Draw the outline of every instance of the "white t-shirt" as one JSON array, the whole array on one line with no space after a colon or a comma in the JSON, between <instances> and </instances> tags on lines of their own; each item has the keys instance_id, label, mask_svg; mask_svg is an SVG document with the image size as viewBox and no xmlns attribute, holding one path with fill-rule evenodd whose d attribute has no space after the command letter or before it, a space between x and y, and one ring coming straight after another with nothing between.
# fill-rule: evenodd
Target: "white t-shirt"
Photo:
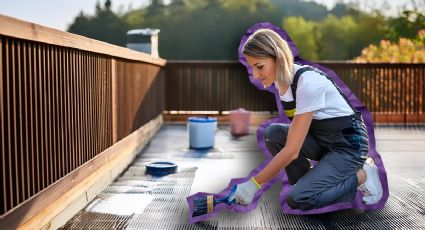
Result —
<instances>
[{"instance_id":1,"label":"white t-shirt","mask_svg":"<svg viewBox=\"0 0 425 230\"><path fill-rule=\"evenodd\" d=\"M309 112L313 112L313 119L319 120L350 115L354 114L354 112L330 80L326 77L314 71L307 71L300 75L298 82L296 96L296 110L295 115ZM281 100L287 102L294 101L291 88L289 87L287 91L283 96L281 94ZM297 64L294 64L294 75L298 69L304 67ZM274 86L277 86L276 82Z\"/></svg>"}]
</instances>

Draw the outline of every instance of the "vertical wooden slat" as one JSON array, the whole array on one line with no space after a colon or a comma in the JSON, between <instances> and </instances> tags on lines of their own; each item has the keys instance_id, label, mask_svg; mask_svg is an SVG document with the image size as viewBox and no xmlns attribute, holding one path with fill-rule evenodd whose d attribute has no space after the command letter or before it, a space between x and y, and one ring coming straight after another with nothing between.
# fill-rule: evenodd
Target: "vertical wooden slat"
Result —
<instances>
[{"instance_id":1,"label":"vertical wooden slat","mask_svg":"<svg viewBox=\"0 0 425 230\"><path fill-rule=\"evenodd\" d=\"M4 121L6 120L5 115L6 110L4 104L5 97L4 93L6 89L3 83L4 79L7 75L3 73L3 67L4 65L3 60L7 60L7 57L4 57L3 54L4 50L3 49L5 40L0 35L0 112L0 127L0 131L1 163L2 169L1 174L2 182L1 186L3 191L1 199L2 199L1 213L5 213L7 209L7 191L8 187L6 181L6 160L7 162L6 155L7 154L6 149L5 136L6 134Z\"/></svg>"},{"instance_id":2,"label":"vertical wooden slat","mask_svg":"<svg viewBox=\"0 0 425 230\"><path fill-rule=\"evenodd\" d=\"M45 140L47 135L45 122L46 104L45 100L46 96L46 82L45 78L46 52L45 45L43 44L39 46L40 57L39 60L39 89L38 93L40 98L39 109L40 127L39 125L40 133L39 138L40 144L40 159L41 164L40 165L41 177L42 177L40 189L41 190L45 188L47 183L46 178L47 179L45 161L46 163L46 142Z\"/></svg>"},{"instance_id":3,"label":"vertical wooden slat","mask_svg":"<svg viewBox=\"0 0 425 230\"><path fill-rule=\"evenodd\" d=\"M419 73L419 69L417 68L415 68L415 76L414 74L415 80L414 78L415 85L414 83L415 89L415 94L413 95L417 95L415 97L415 112L416 118L415 122L419 122L419 112L420 98L421 94L419 88L420 90L420 81L421 81Z\"/></svg>"},{"instance_id":4,"label":"vertical wooden slat","mask_svg":"<svg viewBox=\"0 0 425 230\"><path fill-rule=\"evenodd\" d=\"M60 110L60 106L58 106L58 77L59 79L58 70L58 53L59 49L55 46L50 49L51 57L50 55L51 61L51 68L50 66L51 72L51 110L50 114L51 118L49 120L51 124L51 137L52 149L51 153L52 157L51 162L52 166L51 183L57 180L58 176L57 160L58 160L58 130L59 130L57 118L61 116L58 114Z\"/></svg>"},{"instance_id":5,"label":"vertical wooden slat","mask_svg":"<svg viewBox=\"0 0 425 230\"><path fill-rule=\"evenodd\" d=\"M13 190L14 192L13 186L14 186L12 178L13 176L12 163L13 165L12 158L12 137L11 139L13 133L11 119L11 102L12 86L10 74L11 70L10 66L11 64L11 43L10 39L4 39L5 61L5 74L4 78L5 80L4 85L6 93L5 96L5 111L4 115L6 116L4 127L8 134L3 137L8 139L4 141L6 146L5 153L7 156L6 173L7 188L6 192L9 196L7 201L6 210L11 209L13 206L14 195Z\"/></svg>"},{"instance_id":6,"label":"vertical wooden slat","mask_svg":"<svg viewBox=\"0 0 425 230\"><path fill-rule=\"evenodd\" d=\"M54 106L52 111L54 124L53 130L54 146L53 156L54 158L54 167L55 175L53 183L58 180L61 176L60 169L60 158L63 153L63 149L62 149L64 141L62 137L62 133L64 128L62 124L64 114L63 111L63 107L62 96L63 90L60 85L62 77L61 70L62 65L61 61L62 49L61 47L54 47L54 53L53 60L55 72L54 73L54 78L52 90L53 94L52 95L53 100L52 101Z\"/></svg>"},{"instance_id":7,"label":"vertical wooden slat","mask_svg":"<svg viewBox=\"0 0 425 230\"><path fill-rule=\"evenodd\" d=\"M408 92L407 87L407 83L406 85L407 79L407 75L406 71L403 75L402 80L403 84L402 85L403 106L404 123L406 123L407 119L407 105L408 101L407 92Z\"/></svg>"},{"instance_id":8,"label":"vertical wooden slat","mask_svg":"<svg viewBox=\"0 0 425 230\"><path fill-rule=\"evenodd\" d=\"M377 107L376 108L384 113L385 111L384 103L385 103L384 99L385 95L384 93L385 93L384 77L385 77L384 69L380 67L379 66L378 71L379 75L378 76L379 81L378 82L378 92L376 95L378 98L378 103L379 103Z\"/></svg>"},{"instance_id":9,"label":"vertical wooden slat","mask_svg":"<svg viewBox=\"0 0 425 230\"><path fill-rule=\"evenodd\" d=\"M107 75L105 63L105 59L101 57L100 62L100 66L102 79L101 84L101 88L100 93L101 91L100 97L102 101L100 109L100 117L104 119L100 119L101 123L101 129L100 127L101 133L100 149L102 152L105 148L104 149L105 138L108 133L107 126L106 128L107 111L105 107L106 104L107 106L107 98L105 89L107 81ZM101 131L104 130L103 132Z\"/></svg>"},{"instance_id":10,"label":"vertical wooden slat","mask_svg":"<svg viewBox=\"0 0 425 230\"><path fill-rule=\"evenodd\" d=\"M88 61L87 82L87 97L86 99L87 103L87 107L88 127L89 127L87 131L88 137L88 145L89 151L88 160L92 159L93 153L94 144L93 143L93 128L92 123L93 125L93 121L92 110L93 112L92 105L93 97L92 82L93 72L92 74L93 69L93 65L92 54L88 54Z\"/></svg>"},{"instance_id":11,"label":"vertical wooden slat","mask_svg":"<svg viewBox=\"0 0 425 230\"><path fill-rule=\"evenodd\" d=\"M62 79L64 91L64 104L65 102L64 115L65 113L64 120L65 136L67 140L67 144L65 146L66 155L71 155L73 158L73 163L72 168L75 169L76 167L76 160L77 156L75 154L73 137L72 133L74 132L72 125L72 116L73 118L72 112L70 108L72 98L69 94L70 90L73 88L73 84L70 80L71 72L70 66L71 62L70 55L71 49L64 49L63 71L63 75Z\"/></svg>"},{"instance_id":12,"label":"vertical wooden slat","mask_svg":"<svg viewBox=\"0 0 425 230\"><path fill-rule=\"evenodd\" d=\"M105 124L106 119L107 111L105 111L105 104L107 104L107 98L105 94L106 80L107 79L106 74L106 70L104 64L104 58L100 58L99 63L99 65L101 73L100 96L99 95L100 101L99 99L100 104L99 111L99 115L101 119L98 120L102 123L100 123L100 127L99 131L100 135L100 145L99 147L101 153L104 149L103 147L105 139L104 139L107 134L107 130Z\"/></svg>"},{"instance_id":13,"label":"vertical wooden slat","mask_svg":"<svg viewBox=\"0 0 425 230\"><path fill-rule=\"evenodd\" d=\"M96 93L95 86L94 81L95 83L95 75L96 67L95 58L93 54L90 54L90 71L89 80L90 84L89 91L89 109L90 113L89 117L89 121L91 129L90 133L91 143L91 151L90 160L94 157L96 149L96 144L95 137L96 139L95 122L95 103L96 99L95 97Z\"/></svg>"},{"instance_id":14,"label":"vertical wooden slat","mask_svg":"<svg viewBox=\"0 0 425 230\"><path fill-rule=\"evenodd\" d=\"M99 66L99 57L94 56L95 64L95 73L94 84L95 94L94 96L95 100L94 109L94 118L93 120L95 132L95 148L96 146L95 152L95 156L100 152L99 143L100 138L99 129L100 120L99 117L99 107L100 105L99 100L99 96L101 84L101 76Z\"/></svg>"},{"instance_id":15,"label":"vertical wooden slat","mask_svg":"<svg viewBox=\"0 0 425 230\"><path fill-rule=\"evenodd\" d=\"M77 78L75 70L75 65L76 65L74 57L74 50L69 48L68 52L67 71L66 81L71 86L67 87L68 107L68 113L70 114L69 123L70 130L68 134L70 136L71 146L70 154L73 154L75 157L75 168L78 168L78 147L76 138L77 132L75 115L76 117L76 110L75 106L76 94L74 91L76 87L76 80Z\"/></svg>"},{"instance_id":16,"label":"vertical wooden slat","mask_svg":"<svg viewBox=\"0 0 425 230\"><path fill-rule=\"evenodd\" d=\"M81 151L80 144L78 123L79 119L79 111L80 111L78 102L79 100L79 76L80 76L79 72L78 51L74 50L72 50L71 55L72 59L71 64L72 74L70 77L70 81L74 82L73 83L73 88L71 88L71 92L70 92L72 99L73 103L71 108L73 116L73 123L72 125L74 129L73 137L74 136L75 153L77 156L77 166L78 168L81 164Z\"/></svg>"},{"instance_id":17,"label":"vertical wooden slat","mask_svg":"<svg viewBox=\"0 0 425 230\"><path fill-rule=\"evenodd\" d=\"M51 145L50 136L50 120L49 116L50 112L50 95L49 97L50 89L50 47L45 45L43 50L44 56L43 80L44 80L43 84L44 92L44 103L42 108L44 111L43 117L44 121L44 129L45 135L43 136L43 140L45 149L42 153L44 156L44 164L45 180L45 185L43 189L47 187L50 183L50 177L51 169L50 171L51 160L50 156L51 152L50 143Z\"/></svg>"},{"instance_id":18,"label":"vertical wooden slat","mask_svg":"<svg viewBox=\"0 0 425 230\"><path fill-rule=\"evenodd\" d=\"M76 151L77 159L78 159L77 163L77 167L81 165L82 159L81 153L82 153L80 145L80 132L79 125L78 125L80 122L77 123L78 120L81 121L80 116L79 118L80 110L79 102L80 92L78 89L82 88L80 86L80 70L79 63L80 65L79 59L80 55L79 55L78 51L72 50L71 55L72 53L72 60L71 64L72 68L72 80L70 81L74 82L74 84L71 93L72 93L73 103L72 108L72 112L74 116L73 118L74 136Z\"/></svg>"},{"instance_id":19,"label":"vertical wooden slat","mask_svg":"<svg viewBox=\"0 0 425 230\"><path fill-rule=\"evenodd\" d=\"M415 101L415 95L416 95L414 90L416 82L414 81L415 77L415 68L411 67L410 66L411 71L409 72L411 73L409 77L410 82L409 86L410 92L410 114L412 118L415 114L415 109L414 105Z\"/></svg>"},{"instance_id":20,"label":"vertical wooden slat","mask_svg":"<svg viewBox=\"0 0 425 230\"><path fill-rule=\"evenodd\" d=\"M117 105L118 101L117 96L118 98L117 92L118 94L117 87L117 63L115 59L111 57L111 61L110 63L111 67L112 95L112 122L112 144L115 144L118 140L118 109Z\"/></svg>"},{"instance_id":21,"label":"vertical wooden slat","mask_svg":"<svg viewBox=\"0 0 425 230\"><path fill-rule=\"evenodd\" d=\"M56 164L57 172L60 178L67 174L62 165L63 160L66 153L66 138L64 137L64 133L67 129L66 125L64 124L67 116L68 116L64 110L64 91L63 78L64 80L63 67L64 63L63 56L63 48L59 48L56 50L57 54L55 60L56 66L57 64L56 71L56 76L57 80L55 89L56 93L57 109L56 107L57 119L57 127L56 136L58 145L56 154Z\"/></svg>"},{"instance_id":22,"label":"vertical wooden slat","mask_svg":"<svg viewBox=\"0 0 425 230\"><path fill-rule=\"evenodd\" d=\"M78 109L76 105L76 101L78 95L76 91L78 78L78 72L76 71L77 67L76 56L76 52L73 48L69 50L68 71L67 82L69 82L70 86L67 90L67 94L70 100L70 105L69 103L68 111L70 115L70 124L71 130L69 134L71 137L72 152L75 156L75 168L79 167L79 156L78 139L78 135L77 122L76 117Z\"/></svg>"},{"instance_id":23,"label":"vertical wooden slat","mask_svg":"<svg viewBox=\"0 0 425 230\"><path fill-rule=\"evenodd\" d=\"M97 98L98 92L97 87L98 89L97 83L98 83L97 62L97 58L96 56L92 54L92 69L91 74L92 72L91 85L92 96L91 99L92 102L91 107L92 113L91 117L92 117L91 123L92 127L92 141L93 147L92 158L94 158L97 154L97 149L98 151L97 144L98 146L97 139L98 141L97 125L97 121L98 117L96 116L97 110Z\"/></svg>"},{"instance_id":24,"label":"vertical wooden slat","mask_svg":"<svg viewBox=\"0 0 425 230\"><path fill-rule=\"evenodd\" d=\"M420 94L419 94L418 90L418 86L420 83L418 77L418 73L417 68L414 68L413 83L414 81L413 88L413 95L414 95L413 99L414 105L413 103L414 115L414 121L415 123L418 122L418 102Z\"/></svg>"},{"instance_id":25,"label":"vertical wooden slat","mask_svg":"<svg viewBox=\"0 0 425 230\"><path fill-rule=\"evenodd\" d=\"M40 191L43 186L43 169L42 167L43 159L42 155L43 151L43 144L41 140L43 135L42 116L42 109L41 111L43 98L41 91L42 89L42 65L41 66L42 60L42 48L40 44L37 44L36 51L35 65L37 66L35 81L36 85L35 86L35 118L36 122L35 123L36 135L35 140L37 152L36 155L37 169L36 167L37 177L37 188L36 192Z\"/></svg>"},{"instance_id":26,"label":"vertical wooden slat","mask_svg":"<svg viewBox=\"0 0 425 230\"><path fill-rule=\"evenodd\" d=\"M48 166L47 161L48 153L47 142L48 144L47 137L48 133L47 128L47 120L46 116L47 110L47 82L46 78L47 78L46 74L47 70L47 46L43 44L41 47L42 60L41 61L41 67L40 80L41 78L40 87L40 95L41 99L40 108L40 113L41 113L40 117L42 121L41 124L42 135L40 136L42 147L40 154L41 156L41 167L43 179L42 184L41 190L48 186L48 177L47 170Z\"/></svg>"},{"instance_id":27,"label":"vertical wooden slat","mask_svg":"<svg viewBox=\"0 0 425 230\"><path fill-rule=\"evenodd\" d=\"M406 96L407 94L406 102L407 100L406 107L406 114L407 120L409 120L409 116L411 111L411 81L412 69L410 68L409 67L407 72L406 79Z\"/></svg>"},{"instance_id":28,"label":"vertical wooden slat","mask_svg":"<svg viewBox=\"0 0 425 230\"><path fill-rule=\"evenodd\" d=\"M22 57L23 63L23 102L24 100L23 107L23 112L24 117L23 128L23 133L25 142L24 147L25 163L25 194L24 199L26 200L30 195L30 180L31 176L29 172L31 168L30 161L29 135L30 131L29 122L29 115L32 111L28 111L28 96L29 92L28 81L28 75L29 67L28 69L27 50L27 42L23 42L22 50L23 58Z\"/></svg>"},{"instance_id":29,"label":"vertical wooden slat","mask_svg":"<svg viewBox=\"0 0 425 230\"><path fill-rule=\"evenodd\" d=\"M419 69L419 73L418 75L420 79L421 85L420 83L421 87L419 89L421 92L420 101L421 99L420 113L419 113L421 117L420 122L424 122L425 120L423 116L424 116L425 112L425 68L421 68Z\"/></svg>"},{"instance_id":30,"label":"vertical wooden slat","mask_svg":"<svg viewBox=\"0 0 425 230\"><path fill-rule=\"evenodd\" d=\"M109 57L108 59L105 59L105 61L107 68L108 82L107 80L108 85L107 86L107 92L108 104L107 109L108 107L108 114L107 112L108 117L107 122L109 133L109 135L107 141L108 141L106 146L104 147L107 148L112 145L113 132L112 123L113 125L112 114L113 105L112 102L112 73L111 62L109 61Z\"/></svg>"},{"instance_id":31,"label":"vertical wooden slat","mask_svg":"<svg viewBox=\"0 0 425 230\"><path fill-rule=\"evenodd\" d=\"M402 89L401 91L402 85L402 72L401 68L398 68L398 72L397 76L398 76L397 82L398 96L396 99L398 103L398 114L402 114L403 110L402 112Z\"/></svg>"},{"instance_id":32,"label":"vertical wooden slat","mask_svg":"<svg viewBox=\"0 0 425 230\"><path fill-rule=\"evenodd\" d=\"M18 87L18 95L17 108L18 118L19 122L17 123L18 127L17 132L18 132L17 149L19 153L19 158L16 159L20 169L19 175L16 179L20 182L19 191L20 199L19 203L25 200L25 164L26 160L25 151L25 143L23 135L24 129L24 123L23 125L24 120L23 107L22 109L23 103L23 99L24 87L22 82L24 75L23 77L22 46L22 41L17 39L16 51L17 57L16 61L17 67L16 65L17 74L16 79Z\"/></svg>"},{"instance_id":33,"label":"vertical wooden slat","mask_svg":"<svg viewBox=\"0 0 425 230\"><path fill-rule=\"evenodd\" d=\"M102 150L105 150L107 145L108 136L110 135L110 130L108 126L108 123L110 123L109 116L110 100L108 92L109 80L109 72L110 74L108 67L108 60L107 58L103 58L102 61L103 69L105 77L105 82L103 96L102 98L105 98L104 103L105 108L101 111L104 111L104 127L106 131L104 137L103 141Z\"/></svg>"},{"instance_id":34,"label":"vertical wooden slat","mask_svg":"<svg viewBox=\"0 0 425 230\"><path fill-rule=\"evenodd\" d=\"M48 149L46 153L48 157L47 163L48 165L47 169L48 181L47 186L53 183L54 167L53 163L54 161L55 143L54 139L53 120L53 103L54 71L54 66L53 47L50 46L46 49L48 50L47 57L47 109L48 113L46 114L47 120L46 119L48 134L48 140L47 138L48 145Z\"/></svg>"},{"instance_id":35,"label":"vertical wooden slat","mask_svg":"<svg viewBox=\"0 0 425 230\"><path fill-rule=\"evenodd\" d=\"M397 83L398 85L397 79L399 78L398 71L399 68L397 67L398 68L393 68L393 78L391 84L392 90L391 99L393 106L392 111L392 115L398 114L398 108L397 101L399 101L395 98L398 98L397 93Z\"/></svg>"},{"instance_id":36,"label":"vertical wooden slat","mask_svg":"<svg viewBox=\"0 0 425 230\"><path fill-rule=\"evenodd\" d=\"M387 116L388 116L389 106L388 100L389 96L389 87L388 85L390 76L389 69L385 68L383 68L383 88L384 92L383 97L384 101L383 105L385 107L383 108L386 115Z\"/></svg>"},{"instance_id":37,"label":"vertical wooden slat","mask_svg":"<svg viewBox=\"0 0 425 230\"><path fill-rule=\"evenodd\" d=\"M16 45L14 40L12 40L11 45L11 59L12 63L11 74L10 78L12 83L11 89L12 91L11 98L12 96L11 121L13 130L11 130L13 134L11 136L13 139L13 146L12 150L13 154L14 168L15 169L12 177L15 181L14 188L15 198L13 206L14 206L20 203L19 179L19 172L20 166L18 161L19 157L18 144L19 146L18 139L18 122L19 116L17 107L19 102L17 102L18 95L16 95L18 86L17 85L17 75L16 64L17 66L16 59Z\"/></svg>"},{"instance_id":38,"label":"vertical wooden slat","mask_svg":"<svg viewBox=\"0 0 425 230\"><path fill-rule=\"evenodd\" d=\"M389 88L388 100L389 100L390 107L388 112L389 116L393 116L394 112L394 99L393 101L394 93L394 88L395 90L394 84L396 76L395 75L395 70L396 69L392 68L390 70L390 75L391 75L388 82Z\"/></svg>"},{"instance_id":39,"label":"vertical wooden slat","mask_svg":"<svg viewBox=\"0 0 425 230\"><path fill-rule=\"evenodd\" d=\"M88 85L89 74L88 69L90 64L89 62L89 58L88 54L84 54L84 61L83 66L84 64L83 71L83 90L84 94L82 99L84 108L83 115L82 119L83 118L85 122L85 124L83 132L85 142L84 145L85 150L84 151L85 159L84 157L84 162L88 161L90 159L89 154L90 156L90 145L89 132L91 131L89 125L88 121L89 123L88 100L89 96L88 95L88 90L89 92Z\"/></svg>"},{"instance_id":40,"label":"vertical wooden slat","mask_svg":"<svg viewBox=\"0 0 425 230\"><path fill-rule=\"evenodd\" d=\"M71 86L65 84L66 78L65 67L67 63L65 57L66 48L61 47L59 50L58 66L59 68L58 82L59 98L57 99L60 103L59 108L60 115L59 116L59 132L58 136L60 145L59 150L57 154L59 158L57 162L61 177L62 177L68 173L63 170L62 164L63 160L69 153L69 140L66 134L69 130L69 127L67 126L67 122L69 115L66 110L66 88Z\"/></svg>"},{"instance_id":41,"label":"vertical wooden slat","mask_svg":"<svg viewBox=\"0 0 425 230\"><path fill-rule=\"evenodd\" d=\"M86 83L87 73L86 75L87 66L86 68L87 62L87 55L85 52L81 57L80 61L81 61L80 67L81 75L81 88L80 86L81 93L80 91L81 96L79 105L81 109L80 119L83 121L80 125L81 139L82 147L82 151L83 161L81 162L86 162L88 157L88 149L87 128L87 114L86 89L87 85Z\"/></svg>"},{"instance_id":42,"label":"vertical wooden slat","mask_svg":"<svg viewBox=\"0 0 425 230\"><path fill-rule=\"evenodd\" d=\"M98 57L98 69L99 79L97 84L99 89L98 94L98 112L97 116L98 128L98 152L96 153L100 153L102 150L103 138L105 134L105 127L103 126L103 122L105 118L103 116L104 114L102 113L103 105L103 100L105 100L103 93L104 80L104 76L102 62L102 57ZM103 132L100 130L104 130Z\"/></svg>"},{"instance_id":43,"label":"vertical wooden slat","mask_svg":"<svg viewBox=\"0 0 425 230\"><path fill-rule=\"evenodd\" d=\"M95 138L96 140L95 121L95 104L96 96L95 98L96 93L95 86L94 81L95 83L95 73L96 69L95 62L95 58L93 54L90 54L90 60L91 66L90 64L89 87L89 101L90 121L89 119L91 129L90 133L91 143L91 151L90 160L94 157L96 149L96 143Z\"/></svg>"},{"instance_id":44,"label":"vertical wooden slat","mask_svg":"<svg viewBox=\"0 0 425 230\"><path fill-rule=\"evenodd\" d=\"M68 155L72 156L73 160L72 169L76 169L76 157L74 147L73 135L71 135L74 131L72 124L72 119L73 115L71 109L70 111L70 106L72 98L69 94L70 91L73 87L73 81L70 81L70 77L71 75L69 66L70 64L70 49L64 49L63 59L61 63L63 67L62 76L62 82L63 86L62 87L64 91L63 94L64 95L63 100L65 105L64 110L64 118L63 116L64 124L64 132L65 144L64 150L63 157Z\"/></svg>"},{"instance_id":45,"label":"vertical wooden slat","mask_svg":"<svg viewBox=\"0 0 425 230\"><path fill-rule=\"evenodd\" d=\"M75 120L79 121L76 125L78 134L77 137L77 143L79 147L80 157L80 166L82 163L84 158L83 151L84 153L83 144L83 140L81 127L82 121L82 115L81 117L82 111L82 105L83 105L81 100L83 87L82 86L82 78L81 80L82 72L82 65L81 67L82 59L82 52L78 51L77 50L77 55L76 59L77 65L76 63L77 69L77 83L75 91L76 95L76 105L75 105L77 109L77 119Z\"/></svg>"},{"instance_id":46,"label":"vertical wooden slat","mask_svg":"<svg viewBox=\"0 0 425 230\"><path fill-rule=\"evenodd\" d=\"M83 65L83 77L82 75L83 81L83 96L82 101L83 109L83 113L81 118L84 120L84 126L82 127L83 131L84 147L84 161L82 162L87 162L89 158L90 141L89 139L88 132L90 132L87 119L88 120L89 116L88 111L88 66L90 65L88 55L87 53L84 54Z\"/></svg>"},{"instance_id":47,"label":"vertical wooden slat","mask_svg":"<svg viewBox=\"0 0 425 230\"><path fill-rule=\"evenodd\" d=\"M104 79L105 81L104 71L102 63L103 58L99 56L98 60L99 76L98 84L97 84L99 89L98 102L98 125L99 123L98 130L98 135L99 139L98 144L98 153L102 152L103 148L102 149L103 143L103 139L105 135L106 130L103 124L105 119L104 116L105 114L103 110L104 100L107 100L106 99L103 94L104 84L105 84Z\"/></svg>"},{"instance_id":48,"label":"vertical wooden slat","mask_svg":"<svg viewBox=\"0 0 425 230\"><path fill-rule=\"evenodd\" d=\"M29 43L28 52L28 64L29 72L28 70L29 88L29 126L30 130L29 133L30 143L29 147L30 149L29 154L31 157L31 168L30 172L31 176L31 196L36 193L36 180L37 182L36 173L36 165L35 156L37 153L35 141L36 136L35 131L36 120L34 119L35 115L34 98L34 90L35 68L34 62L35 58L34 47L34 43Z\"/></svg>"},{"instance_id":49,"label":"vertical wooden slat","mask_svg":"<svg viewBox=\"0 0 425 230\"><path fill-rule=\"evenodd\" d=\"M85 88L83 76L84 74L84 68L83 64L85 59L82 52L81 52L79 56L78 55L79 77L78 93L79 97L78 103L77 105L79 109L78 120L80 120L78 127L79 127L79 145L81 148L81 162L85 162L86 146L86 139L82 128L84 124L84 122L83 115L85 110L84 97L84 91L85 93L84 86Z\"/></svg>"},{"instance_id":50,"label":"vertical wooden slat","mask_svg":"<svg viewBox=\"0 0 425 230\"><path fill-rule=\"evenodd\" d=\"M396 76L395 75L395 68L390 68L390 75L391 75L388 82L389 88L388 98L390 106L388 113L389 113L389 116L393 116L394 112L394 102L393 98L394 94L394 84Z\"/></svg>"},{"instance_id":51,"label":"vertical wooden slat","mask_svg":"<svg viewBox=\"0 0 425 230\"><path fill-rule=\"evenodd\" d=\"M100 58L95 56L93 57L94 61L94 65L93 89L94 93L93 97L94 101L93 106L93 118L92 123L93 121L94 135L94 147L95 147L93 156L97 155L98 152L99 154L99 134L98 130L99 126L98 127L99 121L98 110L99 102L98 98L99 94L99 89L98 91L101 82L100 80L101 78L98 63L99 59Z\"/></svg>"},{"instance_id":52,"label":"vertical wooden slat","mask_svg":"<svg viewBox=\"0 0 425 230\"><path fill-rule=\"evenodd\" d=\"M65 175L70 172L64 171L62 167L62 162L65 157L69 154L69 140L67 136L67 132L69 131L69 127L67 125L67 120L69 119L69 115L66 110L66 87L71 87L65 84L66 79L66 75L65 70L66 62L65 58L66 48L62 47L58 49L58 70L59 68L58 75L58 84L59 98L56 99L59 101L59 119L58 123L59 127L58 133L59 145L57 156L58 155L59 159L57 162L58 166L61 170L61 175Z\"/></svg>"},{"instance_id":53,"label":"vertical wooden slat","mask_svg":"<svg viewBox=\"0 0 425 230\"><path fill-rule=\"evenodd\" d=\"M40 106L41 112L42 125L41 129L43 130L41 137L41 142L43 147L41 153L42 158L41 160L42 164L43 180L43 184L41 189L44 189L49 184L48 179L48 175L47 171L48 167L48 154L49 150L48 145L48 137L47 114L48 110L47 103L48 93L47 66L48 60L47 50L47 46L43 44L42 49L42 60L41 77L42 81L40 85L40 92L42 100L41 107Z\"/></svg>"},{"instance_id":54,"label":"vertical wooden slat","mask_svg":"<svg viewBox=\"0 0 425 230\"><path fill-rule=\"evenodd\" d=\"M76 167L79 167L80 163L80 153L78 141L78 130L76 120L77 122L78 109L77 105L78 97L77 86L78 88L78 69L77 54L75 50L71 48L70 53L70 61L69 65L70 70L69 81L72 82L71 86L69 89L69 95L71 100L70 111L71 115L72 113L71 120L71 126L73 130L71 134L73 139L74 153L76 157Z\"/></svg>"},{"instance_id":55,"label":"vertical wooden slat","mask_svg":"<svg viewBox=\"0 0 425 230\"><path fill-rule=\"evenodd\" d=\"M108 127L108 133L107 142L105 146L105 149L112 145L112 134L113 136L112 129L112 102L112 80L111 61L110 63L109 59L105 59L105 64L107 68L106 70L107 72L107 86L106 90L107 98L107 118L106 123Z\"/></svg>"}]
</instances>

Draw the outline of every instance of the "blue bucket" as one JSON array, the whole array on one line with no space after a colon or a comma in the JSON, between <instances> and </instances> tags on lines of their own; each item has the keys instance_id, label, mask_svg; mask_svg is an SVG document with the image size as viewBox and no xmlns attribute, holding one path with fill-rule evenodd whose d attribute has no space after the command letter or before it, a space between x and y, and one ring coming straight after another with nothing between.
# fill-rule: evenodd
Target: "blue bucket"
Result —
<instances>
[{"instance_id":1,"label":"blue bucket","mask_svg":"<svg viewBox=\"0 0 425 230\"><path fill-rule=\"evenodd\" d=\"M217 127L217 119L213 117L188 117L189 146L195 149L212 148L215 143L215 135Z\"/></svg>"}]
</instances>

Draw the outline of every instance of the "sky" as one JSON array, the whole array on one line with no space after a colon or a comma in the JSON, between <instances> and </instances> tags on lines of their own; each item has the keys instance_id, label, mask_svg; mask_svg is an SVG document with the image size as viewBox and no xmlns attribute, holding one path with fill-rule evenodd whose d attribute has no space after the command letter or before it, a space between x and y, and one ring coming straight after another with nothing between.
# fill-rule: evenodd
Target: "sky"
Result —
<instances>
[{"instance_id":1,"label":"sky","mask_svg":"<svg viewBox=\"0 0 425 230\"><path fill-rule=\"evenodd\" d=\"M82 11L86 14L90 15L94 14L95 7L97 0L0 0L0 14L16 18L56 29L66 31L69 25L73 23L74 18ZM325 5L329 8L332 8L337 1L341 2L359 2L361 7L368 8L372 7L373 8L380 7L385 1L391 9L387 9L383 12L394 15L407 4L408 6L411 0L313 0ZM130 8L138 8L142 6L146 6L151 0L112 0L112 7L114 12L124 12ZM425 0L413 0L419 2L421 2L424 7ZM105 0L101 0L102 4Z\"/></svg>"}]
</instances>

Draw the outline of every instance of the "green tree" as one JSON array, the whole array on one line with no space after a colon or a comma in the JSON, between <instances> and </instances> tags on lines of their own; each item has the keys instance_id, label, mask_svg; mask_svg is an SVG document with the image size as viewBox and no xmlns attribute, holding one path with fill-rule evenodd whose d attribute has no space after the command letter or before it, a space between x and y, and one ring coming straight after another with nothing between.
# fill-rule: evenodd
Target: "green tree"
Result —
<instances>
[{"instance_id":1,"label":"green tree","mask_svg":"<svg viewBox=\"0 0 425 230\"><path fill-rule=\"evenodd\" d=\"M425 28L425 14L423 10L421 12L418 8L413 10L407 10L403 11L402 15L396 18L390 18L388 21L388 28L386 38L392 41L397 41L399 37L414 38L419 30Z\"/></svg>"},{"instance_id":2,"label":"green tree","mask_svg":"<svg viewBox=\"0 0 425 230\"><path fill-rule=\"evenodd\" d=\"M286 17L295 16L301 16L307 20L311 20L318 21L323 20L327 15L329 13L326 7L317 3L313 1L286 0L271 0L271 1L275 7L275 11L269 13L271 17L275 18L279 21Z\"/></svg>"},{"instance_id":3,"label":"green tree","mask_svg":"<svg viewBox=\"0 0 425 230\"><path fill-rule=\"evenodd\" d=\"M257 8L267 7L271 10L273 8L271 2L268 0L219 0L220 4L226 9L233 11L243 10L245 9L252 13L252 12L256 12Z\"/></svg>"},{"instance_id":4,"label":"green tree","mask_svg":"<svg viewBox=\"0 0 425 230\"><path fill-rule=\"evenodd\" d=\"M316 23L311 21L307 21L302 17L289 17L284 19L283 27L288 33L294 42L298 49L301 57L305 59L316 60L319 58L318 51L317 38Z\"/></svg>"},{"instance_id":5,"label":"green tree","mask_svg":"<svg viewBox=\"0 0 425 230\"><path fill-rule=\"evenodd\" d=\"M250 0L172 0L165 4L165 0L151 0L151 4L147 7L138 9L131 9L127 12L118 14L111 11L112 1L106 0L103 4L99 2L96 6L96 12L94 16L85 15L81 12L75 19L74 23L69 27L69 31L75 33L107 42L124 46L126 42L126 33L127 29L146 28L159 28L161 31L159 35L159 49L161 57L168 59L237 59L237 50L241 37L249 27L256 23L267 21L276 25L281 24L283 18L283 27L292 37L301 53L302 57L315 60L320 59L351 59L360 55L362 49L370 44L378 44L381 39L392 37L397 41L399 35L405 33L403 29L410 28L408 33L423 27L423 14L417 12L414 16L410 13L398 18L386 18L377 11L366 13L359 10L355 5L337 4L332 10L328 10L322 5L316 3L296 0L262 0L258 1Z\"/></svg>"},{"instance_id":6,"label":"green tree","mask_svg":"<svg viewBox=\"0 0 425 230\"><path fill-rule=\"evenodd\" d=\"M358 30L358 26L352 17L348 16L345 16L341 18L338 18L332 15L328 15L325 20L319 23L317 27L320 32L318 39L318 50L319 58L322 59L343 60L350 57L350 48L355 42L352 38L353 33Z\"/></svg>"},{"instance_id":7,"label":"green tree","mask_svg":"<svg viewBox=\"0 0 425 230\"><path fill-rule=\"evenodd\" d=\"M68 28L68 32L74 33L110 43L116 45L125 46L126 40L126 32L128 29L127 24L117 15L112 12L111 7L111 1L107 0L102 8L99 3L96 6L96 11L94 17L87 16L80 12L79 16L76 17L73 24Z\"/></svg>"},{"instance_id":8,"label":"green tree","mask_svg":"<svg viewBox=\"0 0 425 230\"><path fill-rule=\"evenodd\" d=\"M377 11L374 15L362 13L352 16L357 25L357 29L351 33L351 38L354 42L348 47L347 46L349 57L348 55L347 59L351 59L361 54L361 50L366 46L370 44L377 44L380 40L384 38L387 25L386 21L384 16Z\"/></svg>"}]
</instances>

